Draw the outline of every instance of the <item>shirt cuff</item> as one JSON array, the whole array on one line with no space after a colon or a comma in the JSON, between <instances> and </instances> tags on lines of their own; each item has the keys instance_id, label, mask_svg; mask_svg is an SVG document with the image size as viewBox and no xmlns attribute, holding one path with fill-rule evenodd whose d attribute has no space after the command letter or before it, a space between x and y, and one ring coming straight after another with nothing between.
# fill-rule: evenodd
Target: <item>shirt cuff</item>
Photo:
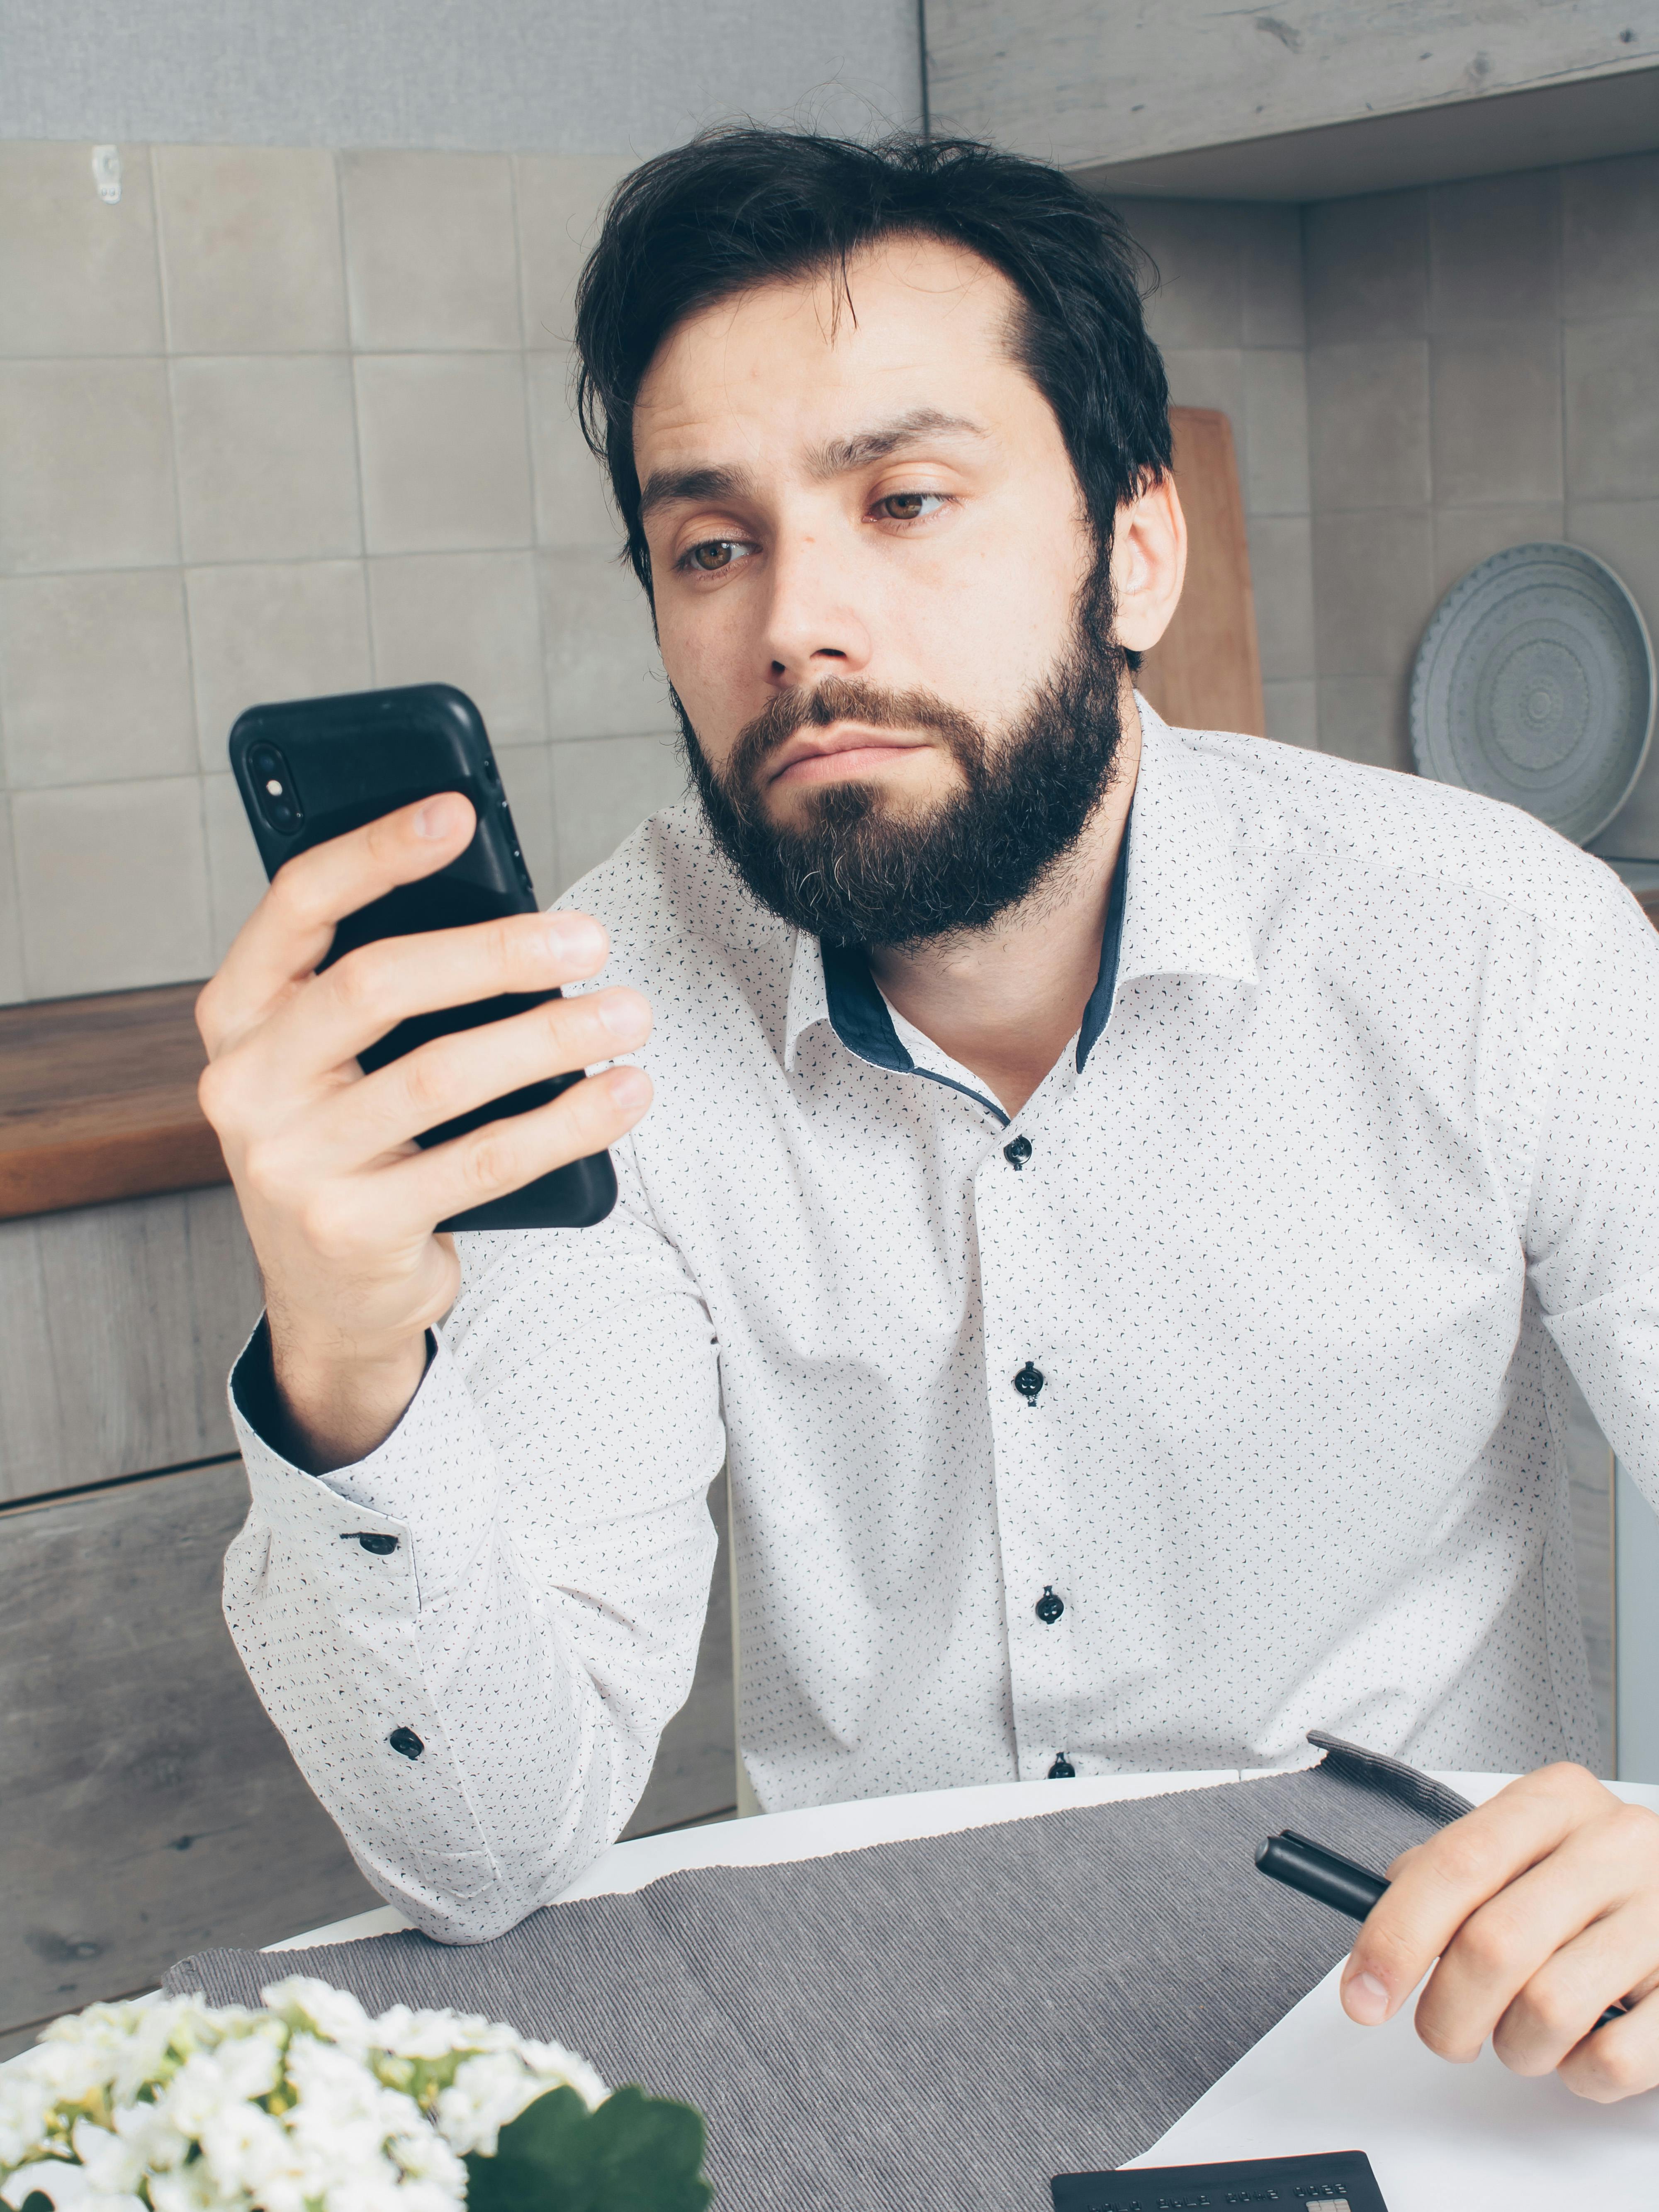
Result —
<instances>
[{"instance_id":1,"label":"shirt cuff","mask_svg":"<svg viewBox=\"0 0 1659 2212\"><path fill-rule=\"evenodd\" d=\"M272 1373L268 1324L263 1317L234 1367L229 1381L230 1411L246 1468L255 1516L289 1540L356 1566L358 1553L389 1569L398 1554L399 1571L373 1577L388 1595L408 1577L404 1596L425 1605L448 1594L466 1579L477 1554L490 1540L497 1513L499 1479L493 1448L456 1363L440 1331L429 1331L428 1369L402 1419L378 1448L362 1460L319 1476L302 1471L269 1440L284 1428ZM365 1545L361 1539L395 1539L391 1553L380 1540Z\"/></svg>"}]
</instances>

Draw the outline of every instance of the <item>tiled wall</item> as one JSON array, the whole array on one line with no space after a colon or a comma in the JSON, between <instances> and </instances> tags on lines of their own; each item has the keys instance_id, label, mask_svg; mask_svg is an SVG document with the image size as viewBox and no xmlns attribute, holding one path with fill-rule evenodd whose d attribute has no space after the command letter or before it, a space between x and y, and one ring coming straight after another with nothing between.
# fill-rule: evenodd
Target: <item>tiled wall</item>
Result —
<instances>
[{"instance_id":1,"label":"tiled wall","mask_svg":"<svg viewBox=\"0 0 1659 2212\"><path fill-rule=\"evenodd\" d=\"M1221 410L1231 421L1248 524L1268 735L1307 747L1317 744L1307 403L1300 218L1297 207L1145 199L1115 203L1134 237L1157 264L1162 282L1149 304L1149 325L1164 353L1174 402Z\"/></svg>"},{"instance_id":2,"label":"tiled wall","mask_svg":"<svg viewBox=\"0 0 1659 2212\"><path fill-rule=\"evenodd\" d=\"M599 477L567 406L571 286L598 210L623 163L597 158L123 146L119 204L98 199L88 145L10 143L0 159L0 1002L182 980L210 973L264 882L225 761L234 715L252 701L443 678L474 696L492 732L538 890L550 899L684 783L642 594L621 566Z\"/></svg>"},{"instance_id":3,"label":"tiled wall","mask_svg":"<svg viewBox=\"0 0 1659 2212\"><path fill-rule=\"evenodd\" d=\"M1567 538L1610 562L1659 631L1659 155L1649 155L1318 204L1304 210L1319 737L1324 749L1393 766L1408 765L1408 677L1425 628L1443 593L1481 558L1516 542ZM1659 763L1651 763L1636 794L1597 844L1606 853L1659 857Z\"/></svg>"}]
</instances>

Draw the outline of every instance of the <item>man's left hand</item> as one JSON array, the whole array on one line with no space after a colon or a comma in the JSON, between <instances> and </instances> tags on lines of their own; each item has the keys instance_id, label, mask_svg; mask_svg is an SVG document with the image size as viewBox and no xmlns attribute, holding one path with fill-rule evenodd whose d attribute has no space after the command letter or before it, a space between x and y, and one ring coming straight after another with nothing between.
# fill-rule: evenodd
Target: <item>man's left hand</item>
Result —
<instances>
[{"instance_id":1,"label":"man's left hand","mask_svg":"<svg viewBox=\"0 0 1659 2212\"><path fill-rule=\"evenodd\" d=\"M1392 1864L1389 1890L1366 1919L1343 1974L1342 1998L1350 2017L1367 2026L1391 2018L1437 1959L1415 2012L1417 2033L1440 2057L1472 2063L1489 2036L1502 2063L1523 2076L1558 2070L1570 2089L1590 2100L1608 2103L1659 2085L1659 1815L1624 1803L1581 1766L1561 1763L1525 1776ZM1629 2014L1597 2030L1594 2023L1612 2002L1631 1999Z\"/></svg>"}]
</instances>

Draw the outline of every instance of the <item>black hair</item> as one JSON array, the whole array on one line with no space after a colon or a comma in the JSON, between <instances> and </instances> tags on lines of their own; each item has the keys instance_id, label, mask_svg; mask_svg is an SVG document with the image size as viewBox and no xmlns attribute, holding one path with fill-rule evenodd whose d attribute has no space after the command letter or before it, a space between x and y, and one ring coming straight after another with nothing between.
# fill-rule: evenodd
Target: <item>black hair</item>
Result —
<instances>
[{"instance_id":1,"label":"black hair","mask_svg":"<svg viewBox=\"0 0 1659 2212\"><path fill-rule=\"evenodd\" d=\"M1157 276L1108 205L1057 169L968 140L895 136L875 146L813 133L746 126L713 130L636 167L617 187L576 290L577 407L586 442L607 467L635 574L652 588L631 438L635 397L661 343L685 319L738 292L822 270L846 275L848 259L880 238L904 233L960 245L999 269L1020 294L1024 311L1012 336L1015 355L1052 407L1080 488L1099 555L1109 550L1118 506L1171 466L1167 383L1160 355L1144 327L1141 275Z\"/></svg>"}]
</instances>

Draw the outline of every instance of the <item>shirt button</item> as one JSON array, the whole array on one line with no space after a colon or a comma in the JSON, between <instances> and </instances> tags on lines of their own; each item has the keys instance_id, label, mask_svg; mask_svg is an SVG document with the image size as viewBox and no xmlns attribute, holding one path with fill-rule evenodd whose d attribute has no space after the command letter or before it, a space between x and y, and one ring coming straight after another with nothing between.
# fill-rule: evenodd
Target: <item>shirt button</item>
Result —
<instances>
[{"instance_id":1,"label":"shirt button","mask_svg":"<svg viewBox=\"0 0 1659 2212\"><path fill-rule=\"evenodd\" d=\"M387 1741L391 1747L402 1755L412 1760L420 1758L424 1749L422 1740L410 1729L401 1725L392 1732Z\"/></svg>"},{"instance_id":2,"label":"shirt button","mask_svg":"<svg viewBox=\"0 0 1659 2212\"><path fill-rule=\"evenodd\" d=\"M1032 1155L1032 1145L1024 1134L1018 1136L1003 1148L1004 1158L1017 1170L1021 1170Z\"/></svg>"},{"instance_id":3,"label":"shirt button","mask_svg":"<svg viewBox=\"0 0 1659 2212\"><path fill-rule=\"evenodd\" d=\"M380 1556L389 1555L398 1548L399 1538L389 1534L367 1532L349 1532L340 1540L351 1540L353 1533L356 1540L366 1552Z\"/></svg>"},{"instance_id":4,"label":"shirt button","mask_svg":"<svg viewBox=\"0 0 1659 2212\"><path fill-rule=\"evenodd\" d=\"M1045 1377L1030 1359L1012 1379L1016 1389L1026 1401L1029 1406L1033 1404L1044 1386Z\"/></svg>"},{"instance_id":5,"label":"shirt button","mask_svg":"<svg viewBox=\"0 0 1659 2212\"><path fill-rule=\"evenodd\" d=\"M1048 1778L1073 1778L1076 1771L1062 1752L1058 1753L1048 1771Z\"/></svg>"},{"instance_id":6,"label":"shirt button","mask_svg":"<svg viewBox=\"0 0 1659 2212\"><path fill-rule=\"evenodd\" d=\"M1063 1600L1055 1594L1051 1585L1047 1585L1035 1607L1036 1616L1046 1626L1054 1625L1066 1611Z\"/></svg>"}]
</instances>

